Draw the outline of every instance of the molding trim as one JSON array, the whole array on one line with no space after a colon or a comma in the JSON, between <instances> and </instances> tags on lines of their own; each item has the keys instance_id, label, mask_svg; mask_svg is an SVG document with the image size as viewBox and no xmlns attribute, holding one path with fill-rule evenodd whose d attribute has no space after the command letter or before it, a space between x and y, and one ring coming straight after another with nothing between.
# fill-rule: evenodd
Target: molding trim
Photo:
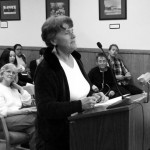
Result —
<instances>
[{"instance_id":1,"label":"molding trim","mask_svg":"<svg viewBox=\"0 0 150 150\"><path fill-rule=\"evenodd\" d=\"M150 50L144 50L130 49L120 49L120 53L123 54L150 54ZM79 52L88 53L86 52L91 53L96 53L100 52L100 49L96 48L79 48L77 49ZM27 46L23 46L23 50L28 51L32 51L30 50L34 51L37 51L41 49L42 47ZM0 46L0 50L4 50L4 49L9 47L14 48L11 46L2 46L4 45ZM108 49L104 48L104 51L107 52L108 52Z\"/></svg>"},{"instance_id":2,"label":"molding trim","mask_svg":"<svg viewBox=\"0 0 150 150\"><path fill-rule=\"evenodd\" d=\"M119 51L122 55L123 53L126 54L150 54L150 50L143 50L129 49L120 49ZM100 49L96 48L78 48L78 51L83 52L93 53L97 53L100 52ZM105 52L108 52L108 49L104 49Z\"/></svg>"}]
</instances>

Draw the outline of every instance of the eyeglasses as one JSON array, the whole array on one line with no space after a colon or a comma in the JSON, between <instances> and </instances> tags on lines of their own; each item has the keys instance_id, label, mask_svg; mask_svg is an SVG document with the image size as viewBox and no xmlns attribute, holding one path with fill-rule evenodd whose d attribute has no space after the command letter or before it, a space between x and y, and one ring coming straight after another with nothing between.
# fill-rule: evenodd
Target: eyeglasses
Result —
<instances>
[{"instance_id":1,"label":"eyeglasses","mask_svg":"<svg viewBox=\"0 0 150 150\"><path fill-rule=\"evenodd\" d=\"M6 70L5 72L8 74L12 74L14 76L18 74L14 71Z\"/></svg>"},{"instance_id":2,"label":"eyeglasses","mask_svg":"<svg viewBox=\"0 0 150 150\"><path fill-rule=\"evenodd\" d=\"M74 28L70 28L68 29L62 29L60 33L64 34L65 35L73 35L74 34L73 29Z\"/></svg>"},{"instance_id":3,"label":"eyeglasses","mask_svg":"<svg viewBox=\"0 0 150 150\"><path fill-rule=\"evenodd\" d=\"M65 30L65 34L73 34L73 28L70 28Z\"/></svg>"}]
</instances>

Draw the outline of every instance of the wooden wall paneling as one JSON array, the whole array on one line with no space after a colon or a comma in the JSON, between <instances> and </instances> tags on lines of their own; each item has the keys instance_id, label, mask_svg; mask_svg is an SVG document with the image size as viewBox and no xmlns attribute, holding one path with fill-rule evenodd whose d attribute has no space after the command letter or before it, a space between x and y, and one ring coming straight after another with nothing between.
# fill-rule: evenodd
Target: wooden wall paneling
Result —
<instances>
[{"instance_id":1,"label":"wooden wall paneling","mask_svg":"<svg viewBox=\"0 0 150 150\"><path fill-rule=\"evenodd\" d=\"M25 54L27 61L27 66L29 66L30 62L33 60L38 58L39 56L39 50L23 49L23 54Z\"/></svg>"},{"instance_id":2,"label":"wooden wall paneling","mask_svg":"<svg viewBox=\"0 0 150 150\"><path fill-rule=\"evenodd\" d=\"M146 89L146 87L141 86L137 80L137 76L138 77L142 74L148 72L150 72L150 51L138 50L127 50L121 49L120 52L120 58L123 59L124 62L129 71L131 72L132 76L132 81L135 85L139 87L139 88ZM81 54L81 58L86 72L88 73L91 69L92 68L96 66L96 54L101 51L97 48L78 48L79 53ZM41 47L29 47L23 46L23 52L26 56L27 58L27 65L29 66L30 61L39 57L39 51ZM0 55L4 49L12 46L0 46ZM109 51L106 49L103 50L107 53Z\"/></svg>"},{"instance_id":3,"label":"wooden wall paneling","mask_svg":"<svg viewBox=\"0 0 150 150\"><path fill-rule=\"evenodd\" d=\"M81 58L86 72L88 73L91 69L92 68L96 66L96 53L93 53L81 52L81 56L83 56Z\"/></svg>"},{"instance_id":4,"label":"wooden wall paneling","mask_svg":"<svg viewBox=\"0 0 150 150\"><path fill-rule=\"evenodd\" d=\"M143 59L144 63L143 61L144 65L144 69L145 68L144 72L150 72L150 55L148 55L144 54L144 61Z\"/></svg>"}]
</instances>

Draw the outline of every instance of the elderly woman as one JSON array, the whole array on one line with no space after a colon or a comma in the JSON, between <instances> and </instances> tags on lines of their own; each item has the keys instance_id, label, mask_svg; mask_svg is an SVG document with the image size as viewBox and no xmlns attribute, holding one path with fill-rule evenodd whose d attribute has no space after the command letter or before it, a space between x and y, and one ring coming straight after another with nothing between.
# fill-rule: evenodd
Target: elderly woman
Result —
<instances>
[{"instance_id":1,"label":"elderly woman","mask_svg":"<svg viewBox=\"0 0 150 150\"><path fill-rule=\"evenodd\" d=\"M59 149L69 150L69 122L67 118L72 114L84 111L85 110L93 108L96 102L100 97L103 102L108 99L102 93L98 93L92 96L91 87L88 77L83 68L82 63L80 59L80 54L75 50L77 49L76 45L75 36L73 32L73 23L70 17L64 16L54 16L49 18L48 18L42 27L42 38L48 47L45 52L43 61L38 65L35 75L35 94L37 109L37 138L36 142L37 146L37 150L61 150Z\"/></svg>"},{"instance_id":2,"label":"elderly woman","mask_svg":"<svg viewBox=\"0 0 150 150\"><path fill-rule=\"evenodd\" d=\"M14 64L8 63L3 66L0 71L0 114L6 117L6 121L8 129L11 131L20 131L29 134L30 138L30 148L33 150L34 150L34 131L35 131L34 126L35 114L32 112L36 112L36 108L31 107L29 108L22 108L22 106L30 106L31 104L31 95L20 86L15 83L15 82L17 79L17 75L16 68Z\"/></svg>"}]
</instances>

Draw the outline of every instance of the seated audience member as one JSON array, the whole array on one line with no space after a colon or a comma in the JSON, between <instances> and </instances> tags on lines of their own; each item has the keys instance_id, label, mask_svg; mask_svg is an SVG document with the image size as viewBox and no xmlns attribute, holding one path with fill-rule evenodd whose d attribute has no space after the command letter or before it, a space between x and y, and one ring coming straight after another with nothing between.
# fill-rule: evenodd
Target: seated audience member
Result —
<instances>
[{"instance_id":1,"label":"seated audience member","mask_svg":"<svg viewBox=\"0 0 150 150\"><path fill-rule=\"evenodd\" d=\"M106 59L104 55L105 54L99 53L98 54L96 57L96 62L97 66L91 69L88 75L91 82L93 86L92 87L92 88L95 92L100 91L104 93L104 94L110 96L108 97L113 98L119 96L120 96L120 95L115 85L115 80L114 82L113 76L111 72L110 67L109 67ZM119 88L122 94L129 94L129 92L122 88L122 87L118 85Z\"/></svg>"},{"instance_id":2,"label":"seated audience member","mask_svg":"<svg viewBox=\"0 0 150 150\"><path fill-rule=\"evenodd\" d=\"M14 45L14 50L16 55L16 60L17 60L17 66L19 68L21 66L23 69L26 68L27 65L26 65L26 58L24 54L22 54L22 47L21 44L16 44ZM22 67L22 66L24 66ZM24 68L23 67L24 67Z\"/></svg>"},{"instance_id":3,"label":"seated audience member","mask_svg":"<svg viewBox=\"0 0 150 150\"><path fill-rule=\"evenodd\" d=\"M39 58L31 61L30 64L30 71L32 79L34 78L34 75L36 68L40 63L43 59L43 55L44 53L46 48L41 48L39 52Z\"/></svg>"},{"instance_id":4,"label":"seated audience member","mask_svg":"<svg viewBox=\"0 0 150 150\"><path fill-rule=\"evenodd\" d=\"M143 93L143 91L137 87L133 85L130 84L131 77L131 73L128 71L123 62L121 59L117 58L117 53L118 55L119 50L118 46L115 44L111 44L113 45L110 45L108 53L109 53L108 57L109 59L117 79L119 85L120 85L124 88L132 94L130 95L133 95Z\"/></svg>"},{"instance_id":5,"label":"seated audience member","mask_svg":"<svg viewBox=\"0 0 150 150\"><path fill-rule=\"evenodd\" d=\"M34 136L35 130L34 123L36 115L36 107L22 108L22 106L31 106L31 101L32 103L31 96L31 95L20 86L15 83L17 79L17 69L14 64L8 63L1 68L0 73L0 114L4 116L6 121L7 125L9 131L16 131L23 132L29 135L30 139L30 143L29 143L31 150L34 150L34 143L35 145Z\"/></svg>"},{"instance_id":6,"label":"seated audience member","mask_svg":"<svg viewBox=\"0 0 150 150\"><path fill-rule=\"evenodd\" d=\"M2 53L0 59L0 68L4 65L8 63L12 63L13 64L17 67L17 64L16 55L13 49L11 48L6 48ZM20 86L25 86L27 82L28 83L32 83L32 81L31 77L26 74L23 74L23 72L22 68L17 68L18 76L18 80L17 84L22 85Z\"/></svg>"}]
</instances>

